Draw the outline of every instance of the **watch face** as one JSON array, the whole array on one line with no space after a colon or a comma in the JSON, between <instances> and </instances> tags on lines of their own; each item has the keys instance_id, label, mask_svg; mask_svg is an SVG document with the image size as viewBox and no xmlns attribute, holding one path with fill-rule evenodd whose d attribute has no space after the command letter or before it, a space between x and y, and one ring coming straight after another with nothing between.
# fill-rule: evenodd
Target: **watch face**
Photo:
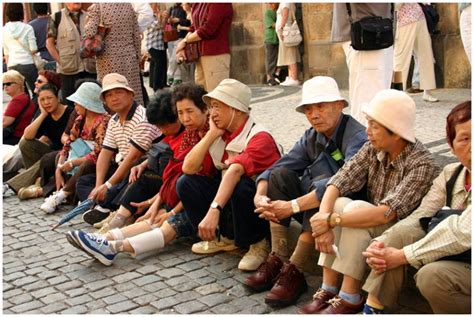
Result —
<instances>
[{"instance_id":1,"label":"watch face","mask_svg":"<svg viewBox=\"0 0 474 317\"><path fill-rule=\"evenodd\" d=\"M216 210L219 206L217 202L212 202L210 206L212 208L216 208Z\"/></svg>"},{"instance_id":2,"label":"watch face","mask_svg":"<svg viewBox=\"0 0 474 317\"><path fill-rule=\"evenodd\" d=\"M341 220L340 216L337 216L335 219L335 223L338 224L340 224Z\"/></svg>"}]
</instances>

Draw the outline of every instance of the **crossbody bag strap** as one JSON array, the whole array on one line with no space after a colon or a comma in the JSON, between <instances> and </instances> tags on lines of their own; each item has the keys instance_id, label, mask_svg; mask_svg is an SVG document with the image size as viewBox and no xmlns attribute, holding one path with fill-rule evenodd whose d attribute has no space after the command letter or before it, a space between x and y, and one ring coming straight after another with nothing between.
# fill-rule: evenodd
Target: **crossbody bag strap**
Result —
<instances>
[{"instance_id":1,"label":"crossbody bag strap","mask_svg":"<svg viewBox=\"0 0 474 317\"><path fill-rule=\"evenodd\" d=\"M349 21L351 25L353 22L352 17L351 13L352 15L352 11L351 8L350 3L346 3L346 7L349 18Z\"/></svg>"},{"instance_id":2,"label":"crossbody bag strap","mask_svg":"<svg viewBox=\"0 0 474 317\"><path fill-rule=\"evenodd\" d=\"M454 185L457 180L463 169L463 165L461 163L455 170L451 177L450 178L446 183L446 206L452 207L451 205L453 197L453 193Z\"/></svg>"},{"instance_id":3,"label":"crossbody bag strap","mask_svg":"<svg viewBox=\"0 0 474 317\"><path fill-rule=\"evenodd\" d=\"M18 116L17 116L13 122L9 127L10 127L14 130L20 121L29 105L30 101L29 97L26 103L23 107L21 111Z\"/></svg>"},{"instance_id":4,"label":"crossbody bag strap","mask_svg":"<svg viewBox=\"0 0 474 317\"><path fill-rule=\"evenodd\" d=\"M292 10L289 8L291 12L292 18L292 23L296 21L296 17L295 13L296 7L295 10Z\"/></svg>"}]
</instances>

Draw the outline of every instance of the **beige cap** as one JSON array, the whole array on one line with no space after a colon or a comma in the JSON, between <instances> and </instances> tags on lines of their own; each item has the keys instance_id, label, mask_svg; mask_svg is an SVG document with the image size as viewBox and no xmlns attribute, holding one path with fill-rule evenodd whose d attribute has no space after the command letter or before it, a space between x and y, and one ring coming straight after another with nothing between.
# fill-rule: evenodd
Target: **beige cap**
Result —
<instances>
[{"instance_id":1,"label":"beige cap","mask_svg":"<svg viewBox=\"0 0 474 317\"><path fill-rule=\"evenodd\" d=\"M250 107L251 93L251 89L246 85L234 79L223 79L220 83L215 89L202 97L204 102L210 107L211 98L216 99L231 107L236 109L245 113L249 113L251 109Z\"/></svg>"},{"instance_id":2,"label":"beige cap","mask_svg":"<svg viewBox=\"0 0 474 317\"><path fill-rule=\"evenodd\" d=\"M304 106L310 104L314 104L319 103L326 102L345 101L345 107L349 106L347 102L340 94L339 89L337 83L333 78L326 76L317 76L304 82L302 89L302 100L295 109L298 112L304 113Z\"/></svg>"},{"instance_id":3,"label":"beige cap","mask_svg":"<svg viewBox=\"0 0 474 317\"><path fill-rule=\"evenodd\" d=\"M415 127L416 105L412 98L402 91L390 89L386 89L377 93L369 103L363 106L362 112L385 127L409 142L414 143L415 141Z\"/></svg>"},{"instance_id":4,"label":"beige cap","mask_svg":"<svg viewBox=\"0 0 474 317\"><path fill-rule=\"evenodd\" d=\"M122 75L117 73L110 73L103 77L102 84L101 98L103 98L103 94L107 91L118 88L122 88L127 90L130 91L135 94L134 90L130 87L128 81L125 76Z\"/></svg>"}]
</instances>

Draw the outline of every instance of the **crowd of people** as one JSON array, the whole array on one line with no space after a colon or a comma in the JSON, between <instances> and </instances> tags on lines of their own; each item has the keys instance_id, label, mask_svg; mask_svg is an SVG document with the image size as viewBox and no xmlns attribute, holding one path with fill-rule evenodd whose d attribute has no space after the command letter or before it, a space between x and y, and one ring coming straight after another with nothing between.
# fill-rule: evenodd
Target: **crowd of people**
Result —
<instances>
[{"instance_id":1,"label":"crowd of people","mask_svg":"<svg viewBox=\"0 0 474 317\"><path fill-rule=\"evenodd\" d=\"M7 5L8 35L4 37L4 52L9 70L2 77L4 92L11 97L3 118L4 191L13 190L20 200L45 197L40 209L51 215L65 202L83 213L82 220L100 230L72 230L66 233L67 242L108 267L124 253L136 256L162 249L179 237L199 237L190 251L201 255L243 249L247 250L237 268L250 273L242 283L254 292L268 291L264 301L273 308L293 305L307 289L304 266L315 248L319 253L318 266L322 267L322 281L311 301L298 310L303 314L382 313L398 300L408 264L417 269L416 285L435 313L471 313L470 253L471 243L471 100L453 107L446 120L446 140L458 162L440 169L427 148L417 139L415 131L416 103L406 92L389 89L393 69L406 74L413 51L418 57L424 100L435 101L430 92L434 87L433 55L424 47L431 44L417 4L404 4L395 8L399 13L396 43L407 44L374 51L358 51L351 48L346 4L334 4L333 38L342 43L349 67L350 99L342 98L337 81L327 76L316 76L303 82L301 99L294 110L305 115L309 128L286 154L270 131L251 116L251 88L230 76L229 34L234 9L230 3L175 4L168 10L160 10L159 4L96 3L84 11L80 3L70 3L49 17L43 3L32 5L39 16L31 26L23 22L23 5L17 2ZM295 4L269 4L264 14L267 85L276 85L281 66L288 66L288 76L280 85L299 85L297 64L300 60L298 48L281 45L283 27L295 21ZM105 49L95 57L81 58L81 39L94 37L103 26L110 28L104 39ZM389 17L392 13L390 4L351 4L354 20L372 14ZM289 250L289 228L292 220L302 224L295 250ZM140 64L144 59L150 59L149 83L155 94L147 96ZM37 51L52 68L38 71L32 58ZM342 112L350 105L351 115ZM143 55L142 36L146 47Z\"/></svg>"}]
</instances>

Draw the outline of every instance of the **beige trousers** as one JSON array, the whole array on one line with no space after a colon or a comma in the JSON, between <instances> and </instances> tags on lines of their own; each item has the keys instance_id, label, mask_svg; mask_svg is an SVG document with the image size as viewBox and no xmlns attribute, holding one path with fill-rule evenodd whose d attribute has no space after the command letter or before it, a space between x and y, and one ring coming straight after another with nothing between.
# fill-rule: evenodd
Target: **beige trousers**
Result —
<instances>
[{"instance_id":1,"label":"beige trousers","mask_svg":"<svg viewBox=\"0 0 474 317\"><path fill-rule=\"evenodd\" d=\"M454 313L470 313L471 305L470 293L471 285L471 269L470 265L464 263L451 261L437 261L424 266L419 270L415 276L416 284L422 294L428 301L431 307L435 313L443 313L447 314ZM395 304L402 289L407 267L402 266L379 275L371 272L362 289L377 297L380 302L385 306L391 306ZM400 249L407 245L414 243L425 236L424 231L420 228L415 228L412 226L398 226L396 231L392 231L383 241L385 245Z\"/></svg>"},{"instance_id":2,"label":"beige trousers","mask_svg":"<svg viewBox=\"0 0 474 317\"><path fill-rule=\"evenodd\" d=\"M391 84L393 68L393 46L385 49L369 51L362 51L354 50L350 45L350 41L342 43L342 47L345 53L346 61L349 71L349 87L350 115L366 127L367 123L366 117L362 110L363 105L369 102L375 95L379 91L390 88Z\"/></svg>"},{"instance_id":3,"label":"beige trousers","mask_svg":"<svg viewBox=\"0 0 474 317\"><path fill-rule=\"evenodd\" d=\"M318 265L329 268L342 274L347 275L357 280L362 281L366 275L368 267L362 254L362 252L366 250L372 239L378 236L388 228L394 224L394 222L370 228L355 228L337 227L333 229L335 238L334 243L338 248L340 258L333 254L329 254L321 253L319 258ZM355 209L375 207L374 205L364 201L354 201L345 197L340 197L336 201L334 212L339 213L344 213Z\"/></svg>"},{"instance_id":4,"label":"beige trousers","mask_svg":"<svg viewBox=\"0 0 474 317\"><path fill-rule=\"evenodd\" d=\"M196 84L202 85L205 89L205 90L209 92L216 88L220 82L224 79L229 78L230 74L230 54L220 54L222 55L206 56L201 56L198 61L196 65L195 76L195 80Z\"/></svg>"},{"instance_id":5,"label":"beige trousers","mask_svg":"<svg viewBox=\"0 0 474 317\"><path fill-rule=\"evenodd\" d=\"M395 37L394 50L394 71L401 71L403 79L403 87L406 89L407 80L411 59L413 53L417 56L420 78L420 89L425 90L435 89L436 87L434 68L434 61L431 39L425 20L424 19L417 22L413 23L397 28Z\"/></svg>"}]
</instances>

